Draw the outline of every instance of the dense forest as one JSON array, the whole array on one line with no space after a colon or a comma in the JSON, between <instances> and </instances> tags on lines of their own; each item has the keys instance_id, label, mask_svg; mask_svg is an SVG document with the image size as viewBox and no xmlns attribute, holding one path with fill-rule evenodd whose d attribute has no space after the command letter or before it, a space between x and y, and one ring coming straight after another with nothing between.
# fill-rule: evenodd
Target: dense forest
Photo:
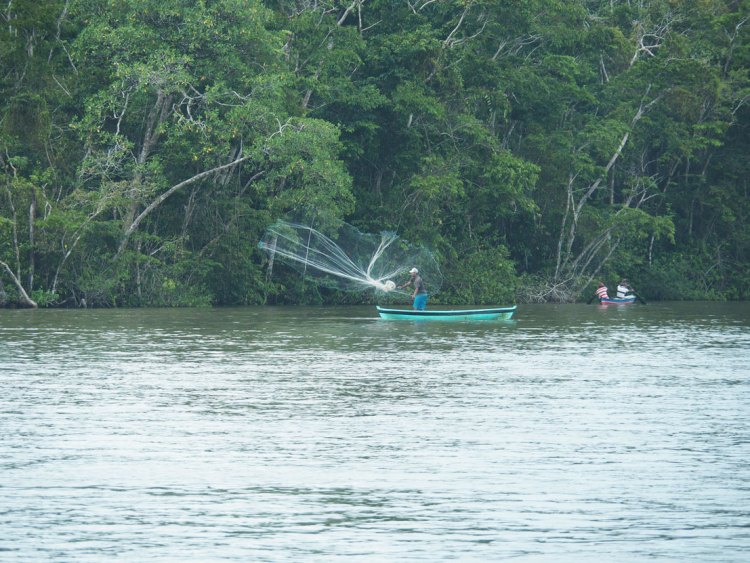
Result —
<instances>
[{"instance_id":1,"label":"dense forest","mask_svg":"<svg viewBox=\"0 0 750 563\"><path fill-rule=\"evenodd\" d=\"M582 300L589 297L596 281L626 277L649 299L747 299L750 294L750 41L750 0L3 0L0 21L0 303L12 306L173 306L357 302L374 296L335 293L301 281L298 273L275 267L272 277L258 243L269 223L303 206L372 234L387 230L434 251L446 279L436 302L470 304Z\"/></svg>"}]
</instances>

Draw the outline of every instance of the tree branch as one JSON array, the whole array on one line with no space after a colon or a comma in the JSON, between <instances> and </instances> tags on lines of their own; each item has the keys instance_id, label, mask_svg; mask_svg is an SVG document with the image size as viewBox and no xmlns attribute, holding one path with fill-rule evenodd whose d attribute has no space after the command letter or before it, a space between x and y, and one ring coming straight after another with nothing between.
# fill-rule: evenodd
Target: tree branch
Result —
<instances>
[{"instance_id":1,"label":"tree branch","mask_svg":"<svg viewBox=\"0 0 750 563\"><path fill-rule=\"evenodd\" d=\"M221 165L195 175L188 179L173 186L159 196L137 216L123 234L123 236L115 258L119 257L125 249L130 237L137 229L142 221L155 209L168 198L173 194L182 188L219 172L237 165L251 158L253 155L247 155L243 157L238 158L227 164ZM256 179L262 175L265 171L261 171L252 177L250 181Z\"/></svg>"},{"instance_id":2,"label":"tree branch","mask_svg":"<svg viewBox=\"0 0 750 563\"><path fill-rule=\"evenodd\" d=\"M447 38L443 42L444 47L450 46L452 37L458 30L461 26L465 18L465 17L472 5L472 2L469 2L461 16L456 26L450 33Z\"/></svg>"},{"instance_id":3,"label":"tree branch","mask_svg":"<svg viewBox=\"0 0 750 563\"><path fill-rule=\"evenodd\" d=\"M28 306L34 308L38 307L37 303L30 298L19 279L13 272L7 263L3 261L0 261L0 265L6 270L10 277L13 282L17 288L21 297L23 303Z\"/></svg>"}]
</instances>

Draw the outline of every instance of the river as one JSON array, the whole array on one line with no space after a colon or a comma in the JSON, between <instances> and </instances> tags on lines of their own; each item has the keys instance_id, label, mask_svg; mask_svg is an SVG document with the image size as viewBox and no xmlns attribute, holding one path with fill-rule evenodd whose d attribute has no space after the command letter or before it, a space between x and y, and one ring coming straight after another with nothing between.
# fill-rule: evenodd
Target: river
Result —
<instances>
[{"instance_id":1,"label":"river","mask_svg":"<svg viewBox=\"0 0 750 563\"><path fill-rule=\"evenodd\" d=\"M514 321L442 322L384 321L370 307L107 310L0 310L0 561L168 560L173 561L596 561L748 561L750 550L750 303L650 303L646 305L520 305Z\"/></svg>"}]
</instances>

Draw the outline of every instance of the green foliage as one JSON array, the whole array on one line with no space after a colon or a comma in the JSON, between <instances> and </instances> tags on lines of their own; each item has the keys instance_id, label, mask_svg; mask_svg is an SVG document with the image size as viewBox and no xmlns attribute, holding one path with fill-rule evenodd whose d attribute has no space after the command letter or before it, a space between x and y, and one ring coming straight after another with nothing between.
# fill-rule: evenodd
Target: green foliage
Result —
<instances>
[{"instance_id":1,"label":"green foliage","mask_svg":"<svg viewBox=\"0 0 750 563\"><path fill-rule=\"evenodd\" d=\"M436 297L441 302L450 304L471 305L492 305L514 303L518 280L513 263L508 258L509 254L507 249L502 246L488 248L478 248L459 256L449 264L445 271L446 278L444 283L450 288Z\"/></svg>"},{"instance_id":2,"label":"green foliage","mask_svg":"<svg viewBox=\"0 0 750 563\"><path fill-rule=\"evenodd\" d=\"M689 254L671 254L655 261L651 267L638 276L639 292L654 300L724 300L728 298L737 299L740 295L733 289L724 287L724 279L723 272L717 266L716 258L704 249L698 252Z\"/></svg>"},{"instance_id":3,"label":"green foliage","mask_svg":"<svg viewBox=\"0 0 750 563\"><path fill-rule=\"evenodd\" d=\"M594 275L628 277L652 298L747 299L750 257L750 140L749 6L746 0L622 2L572 0L398 2L375 0L360 3L227 0L203 2L149 0L8 2L0 34L0 256L39 306L74 305L84 298L89 306L189 306L215 304L352 302L369 298L321 290L278 265L269 279L266 259L255 246L266 226L289 211L310 207L331 221L344 219L371 233L389 229L435 250L447 274L441 299L456 303L507 303L516 294L535 300L574 298ZM7 292L11 277L0 269ZM240 164L216 170L240 157Z\"/></svg>"},{"instance_id":4,"label":"green foliage","mask_svg":"<svg viewBox=\"0 0 750 563\"><path fill-rule=\"evenodd\" d=\"M290 210L303 206L315 208L325 215L340 216L350 210L353 202L350 191L350 179L341 161L335 157L341 148L338 139L338 129L323 121L311 119L296 119L289 122L288 127L262 145L258 160L267 172L257 185L258 189L263 189L270 198L270 206L273 215L279 216Z\"/></svg>"},{"instance_id":5,"label":"green foliage","mask_svg":"<svg viewBox=\"0 0 750 563\"><path fill-rule=\"evenodd\" d=\"M42 308L49 307L55 304L59 299L59 294L53 292L48 290L34 290L31 295L31 299L36 302L39 307Z\"/></svg>"}]
</instances>

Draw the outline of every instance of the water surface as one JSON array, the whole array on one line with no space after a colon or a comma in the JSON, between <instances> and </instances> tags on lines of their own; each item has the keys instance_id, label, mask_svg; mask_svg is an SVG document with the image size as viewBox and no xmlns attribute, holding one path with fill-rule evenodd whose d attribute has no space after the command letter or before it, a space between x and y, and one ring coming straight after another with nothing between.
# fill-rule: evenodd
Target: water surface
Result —
<instances>
[{"instance_id":1,"label":"water surface","mask_svg":"<svg viewBox=\"0 0 750 563\"><path fill-rule=\"evenodd\" d=\"M448 323L379 320L371 307L168 310L0 311L0 559L24 561L179 560L305 561L367 560L410 561L462 560L595 561L747 561L750 557L750 304L650 303L646 306L520 305L516 320Z\"/></svg>"}]
</instances>

